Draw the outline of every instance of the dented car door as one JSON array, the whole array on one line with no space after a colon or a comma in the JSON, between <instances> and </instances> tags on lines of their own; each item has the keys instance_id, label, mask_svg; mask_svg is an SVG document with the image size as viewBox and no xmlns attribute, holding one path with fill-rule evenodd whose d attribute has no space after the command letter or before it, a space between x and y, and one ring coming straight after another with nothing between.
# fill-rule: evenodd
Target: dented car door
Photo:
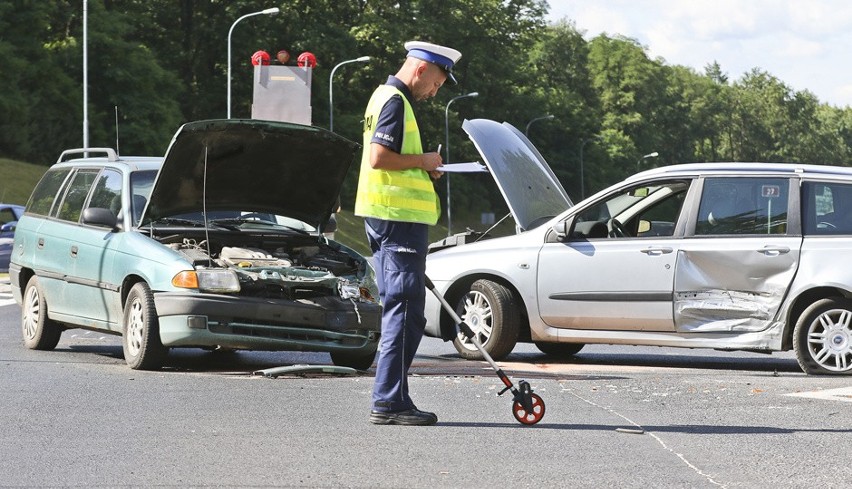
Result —
<instances>
[{"instance_id":1,"label":"dented car door","mask_svg":"<svg viewBox=\"0 0 852 489\"><path fill-rule=\"evenodd\" d=\"M676 330L682 332L743 332L762 331L770 325L796 273L802 240L800 226L796 188L797 180L774 176L741 178L719 177L705 178L699 207L677 254L674 289L674 316Z\"/></svg>"}]
</instances>

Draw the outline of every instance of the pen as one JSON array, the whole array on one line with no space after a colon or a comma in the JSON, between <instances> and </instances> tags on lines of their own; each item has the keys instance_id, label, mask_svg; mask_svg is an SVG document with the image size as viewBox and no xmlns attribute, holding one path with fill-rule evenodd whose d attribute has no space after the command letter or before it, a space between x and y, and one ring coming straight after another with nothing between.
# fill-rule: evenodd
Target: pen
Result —
<instances>
[{"instance_id":1,"label":"pen","mask_svg":"<svg viewBox=\"0 0 852 489\"><path fill-rule=\"evenodd\" d=\"M442 144L439 144L437 148L436 153L441 154Z\"/></svg>"}]
</instances>

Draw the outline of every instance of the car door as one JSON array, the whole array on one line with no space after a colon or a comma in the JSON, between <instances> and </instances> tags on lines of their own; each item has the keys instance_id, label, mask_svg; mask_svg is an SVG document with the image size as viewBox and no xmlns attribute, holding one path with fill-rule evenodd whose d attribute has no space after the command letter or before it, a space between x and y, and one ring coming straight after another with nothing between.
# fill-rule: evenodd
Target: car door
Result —
<instances>
[{"instance_id":1,"label":"car door","mask_svg":"<svg viewBox=\"0 0 852 489\"><path fill-rule=\"evenodd\" d=\"M550 326L557 328L618 330L673 331L672 299L675 263L679 248L678 230L684 202L691 184L690 179L673 179L633 185L610 194L578 211L570 221L567 235L561 240L549 239L540 252L537 277L539 309L542 320Z\"/></svg>"},{"instance_id":2,"label":"car door","mask_svg":"<svg viewBox=\"0 0 852 489\"><path fill-rule=\"evenodd\" d=\"M703 179L700 202L678 252L675 276L674 314L676 330L680 332L737 332L760 331L769 326L789 287L797 269L802 239L796 188L798 179L771 176L715 177Z\"/></svg>"},{"instance_id":3,"label":"car door","mask_svg":"<svg viewBox=\"0 0 852 489\"><path fill-rule=\"evenodd\" d=\"M74 171L59 203L50 222L41 228L41 239L46 243L45 252L51 256L51 262L60 265L58 273L64 285L59 296L49 296L51 309L53 313L76 317L90 317L99 305L90 301L85 289L89 284L80 281L76 259L85 233L80 226L80 218L93 184L100 172L100 168L84 168Z\"/></svg>"},{"instance_id":4,"label":"car door","mask_svg":"<svg viewBox=\"0 0 852 489\"><path fill-rule=\"evenodd\" d=\"M115 249L122 240L123 234L109 228L82 223L76 228L74 242L70 243L69 258L69 288L74 301L87 306L75 312L78 316L90 322L89 326L118 330L120 311L118 295L120 283L112 274ZM109 209L118 215L122 210L122 175L117 169L105 168L97 177L92 185L92 190L84 208L102 208Z\"/></svg>"}]
</instances>

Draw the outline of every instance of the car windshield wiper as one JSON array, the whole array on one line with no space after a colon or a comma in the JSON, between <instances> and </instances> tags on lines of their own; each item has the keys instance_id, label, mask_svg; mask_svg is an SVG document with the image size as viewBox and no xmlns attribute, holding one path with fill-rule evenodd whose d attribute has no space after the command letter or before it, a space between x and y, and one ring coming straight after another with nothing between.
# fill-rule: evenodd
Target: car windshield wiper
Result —
<instances>
[{"instance_id":1,"label":"car windshield wiper","mask_svg":"<svg viewBox=\"0 0 852 489\"><path fill-rule=\"evenodd\" d=\"M289 226L285 224L282 224L261 219L241 217L237 218L217 219L209 222L212 224L233 229L238 229L243 224L254 224L278 228L284 228L290 231L294 231L301 234L307 235L311 234L304 230Z\"/></svg>"},{"instance_id":2,"label":"car windshield wiper","mask_svg":"<svg viewBox=\"0 0 852 489\"><path fill-rule=\"evenodd\" d=\"M200 227L204 225L203 222L188 219L167 217L163 217L150 222L150 224L181 225L196 227Z\"/></svg>"},{"instance_id":3,"label":"car windshield wiper","mask_svg":"<svg viewBox=\"0 0 852 489\"><path fill-rule=\"evenodd\" d=\"M211 220L210 222L217 225L239 225L247 223L264 225L271 226L277 226L277 223L266 220L259 219L253 218L246 218L240 217L238 218L228 218Z\"/></svg>"}]
</instances>

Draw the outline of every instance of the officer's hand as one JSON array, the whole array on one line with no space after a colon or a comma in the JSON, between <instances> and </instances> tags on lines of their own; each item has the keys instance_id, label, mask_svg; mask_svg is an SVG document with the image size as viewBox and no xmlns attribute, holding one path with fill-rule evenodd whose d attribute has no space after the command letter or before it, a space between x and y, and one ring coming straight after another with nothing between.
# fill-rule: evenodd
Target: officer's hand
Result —
<instances>
[{"instance_id":1,"label":"officer's hand","mask_svg":"<svg viewBox=\"0 0 852 489\"><path fill-rule=\"evenodd\" d=\"M442 158L439 153L435 152L431 152L429 153L425 153L421 155L422 159L421 160L420 168L430 173L435 171L438 167L442 166Z\"/></svg>"},{"instance_id":2,"label":"officer's hand","mask_svg":"<svg viewBox=\"0 0 852 489\"><path fill-rule=\"evenodd\" d=\"M441 178L443 174L443 172L438 170L433 171L429 172L429 174L432 180L437 180Z\"/></svg>"}]
</instances>

